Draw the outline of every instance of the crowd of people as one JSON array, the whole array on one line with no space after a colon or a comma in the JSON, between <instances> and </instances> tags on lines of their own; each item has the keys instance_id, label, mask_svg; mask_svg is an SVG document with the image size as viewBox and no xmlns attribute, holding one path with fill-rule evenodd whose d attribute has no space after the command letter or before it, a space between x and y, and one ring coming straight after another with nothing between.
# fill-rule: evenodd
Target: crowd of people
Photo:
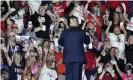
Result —
<instances>
[{"instance_id":1,"label":"crowd of people","mask_svg":"<svg viewBox=\"0 0 133 80\"><path fill-rule=\"evenodd\" d=\"M87 0L89 1L59 0L43 1L39 0L17 1L2 0L1 3L1 27L0 31L1 35L0 39L1 42L0 47L1 51L0 56L0 62L1 80L65 80L67 70L66 69L67 66L64 62L64 51L63 45L61 41L62 32L64 32L69 29L76 24L80 30L84 31L86 36L89 36L89 38L84 38L89 40L89 44L84 44L85 56L86 60L82 67L82 80L133 80L133 1L95 1ZM74 43L75 45L65 48L65 51L67 51L66 49L73 49L74 46L80 46L73 42L69 39L65 44L69 44ZM74 59L77 53L75 53L70 57ZM75 36L70 35L73 39L77 40ZM79 54L78 50L73 50ZM62 39L68 39L66 36ZM69 57L65 62L69 61ZM74 79L68 79L71 80L76 80ZM72 33L75 31L71 31Z\"/></svg>"}]
</instances>

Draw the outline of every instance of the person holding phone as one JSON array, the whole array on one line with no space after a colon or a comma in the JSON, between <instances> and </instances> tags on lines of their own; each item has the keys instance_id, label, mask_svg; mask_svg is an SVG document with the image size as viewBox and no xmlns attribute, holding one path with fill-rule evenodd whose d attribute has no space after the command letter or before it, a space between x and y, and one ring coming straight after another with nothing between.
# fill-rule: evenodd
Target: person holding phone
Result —
<instances>
[{"instance_id":1,"label":"person holding phone","mask_svg":"<svg viewBox=\"0 0 133 80\"><path fill-rule=\"evenodd\" d=\"M33 32L33 26L32 21L28 21L25 25L24 36L36 37L35 32Z\"/></svg>"},{"instance_id":2,"label":"person holding phone","mask_svg":"<svg viewBox=\"0 0 133 80\"><path fill-rule=\"evenodd\" d=\"M125 50L124 52L125 48L125 43L127 35L126 28L125 30L124 26L122 22L120 26L118 25L114 26L113 32L111 32L109 31L111 27L112 23L113 24L111 20L109 24L109 25L105 32L106 36L110 39L111 47L117 47L119 50L119 58L123 59L124 61L125 59ZM121 33L121 29L124 33L124 34Z\"/></svg>"}]
</instances>

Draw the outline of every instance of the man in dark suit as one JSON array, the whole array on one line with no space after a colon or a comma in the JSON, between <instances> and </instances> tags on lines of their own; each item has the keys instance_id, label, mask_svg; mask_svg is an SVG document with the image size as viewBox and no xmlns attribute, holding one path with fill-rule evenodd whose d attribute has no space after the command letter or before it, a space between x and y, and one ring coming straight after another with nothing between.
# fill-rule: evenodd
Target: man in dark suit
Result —
<instances>
[{"instance_id":1,"label":"man in dark suit","mask_svg":"<svg viewBox=\"0 0 133 80\"><path fill-rule=\"evenodd\" d=\"M90 43L90 39L89 36L86 36L85 32L82 30L78 28L78 19L75 17L71 17L70 20L70 24L69 22L70 28L62 32L62 33L58 42L59 44L63 46L63 62L65 63L66 67L66 80L82 80L82 67L86 60L85 57L85 53L83 44L86 43L84 44L88 44Z\"/></svg>"}]
</instances>

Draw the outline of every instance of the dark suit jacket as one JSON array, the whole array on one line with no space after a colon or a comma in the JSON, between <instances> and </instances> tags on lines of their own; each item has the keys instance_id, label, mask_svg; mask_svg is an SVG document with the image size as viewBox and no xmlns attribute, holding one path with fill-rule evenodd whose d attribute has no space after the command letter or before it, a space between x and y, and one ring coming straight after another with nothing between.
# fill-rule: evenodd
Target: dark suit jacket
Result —
<instances>
[{"instance_id":1,"label":"dark suit jacket","mask_svg":"<svg viewBox=\"0 0 133 80\"><path fill-rule=\"evenodd\" d=\"M84 62L86 61L85 57L85 53L83 43L88 44L90 43L90 39L89 36L86 36L85 31L82 30L75 27L68 29L63 32L62 33L58 42L60 46L61 45L64 47L63 52L63 61L66 62Z\"/></svg>"}]
</instances>

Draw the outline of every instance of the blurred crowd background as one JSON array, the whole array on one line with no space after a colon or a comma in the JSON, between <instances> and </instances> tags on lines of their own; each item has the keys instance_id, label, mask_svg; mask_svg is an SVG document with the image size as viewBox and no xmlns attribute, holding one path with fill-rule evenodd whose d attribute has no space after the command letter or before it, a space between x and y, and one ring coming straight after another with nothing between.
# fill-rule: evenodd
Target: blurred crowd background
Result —
<instances>
[{"instance_id":1,"label":"blurred crowd background","mask_svg":"<svg viewBox=\"0 0 133 80\"><path fill-rule=\"evenodd\" d=\"M86 35L90 35L90 45L85 45L84 43L84 47L86 54L86 62L83 67L83 71L82 76L83 80L133 80L133 1L104 1L90 1L92 0L85 1L63 0L57 1L59 0L43 1L39 0L19 1L5 1L0 1L1 5L1 26L0 32L1 34L0 41L1 42L0 47L1 51L0 56L0 62L1 80L65 80L65 65L63 62L63 46L58 44L58 41L62 32L70 28L70 18L75 17L78 19L78 28L86 31Z\"/></svg>"}]
</instances>

